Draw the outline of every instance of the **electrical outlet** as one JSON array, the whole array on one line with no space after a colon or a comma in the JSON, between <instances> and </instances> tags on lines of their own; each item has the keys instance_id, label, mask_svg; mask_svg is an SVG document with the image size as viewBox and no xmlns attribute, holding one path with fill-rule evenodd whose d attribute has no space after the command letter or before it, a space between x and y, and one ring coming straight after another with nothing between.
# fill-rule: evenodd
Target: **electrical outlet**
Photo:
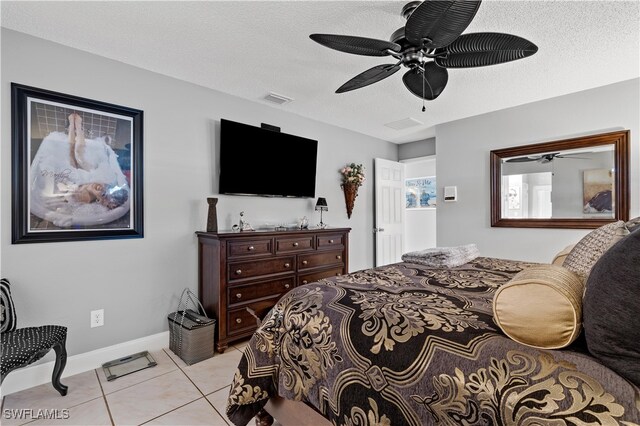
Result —
<instances>
[{"instance_id":1,"label":"electrical outlet","mask_svg":"<svg viewBox=\"0 0 640 426\"><path fill-rule=\"evenodd\" d=\"M103 326L104 324L104 309L101 309L97 310L91 311L91 323L90 321L91 328Z\"/></svg>"}]
</instances>

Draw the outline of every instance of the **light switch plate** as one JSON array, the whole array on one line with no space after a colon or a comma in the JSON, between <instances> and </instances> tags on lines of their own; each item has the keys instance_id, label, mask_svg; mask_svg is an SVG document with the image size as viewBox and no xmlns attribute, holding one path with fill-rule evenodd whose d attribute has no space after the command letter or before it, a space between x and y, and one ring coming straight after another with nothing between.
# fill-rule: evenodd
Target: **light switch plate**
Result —
<instances>
[{"instance_id":1,"label":"light switch plate","mask_svg":"<svg viewBox=\"0 0 640 426\"><path fill-rule=\"evenodd\" d=\"M456 202L457 200L457 187L455 186L447 186L445 187L444 188L444 202Z\"/></svg>"}]
</instances>

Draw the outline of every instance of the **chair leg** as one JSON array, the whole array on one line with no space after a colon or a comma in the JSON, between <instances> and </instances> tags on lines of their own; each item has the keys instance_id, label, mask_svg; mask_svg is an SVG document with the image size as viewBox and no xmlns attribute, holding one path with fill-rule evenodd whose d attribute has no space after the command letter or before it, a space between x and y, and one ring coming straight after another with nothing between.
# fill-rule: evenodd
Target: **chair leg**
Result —
<instances>
[{"instance_id":1,"label":"chair leg","mask_svg":"<svg viewBox=\"0 0 640 426\"><path fill-rule=\"evenodd\" d=\"M55 389L64 397L67 393L68 387L64 385L60 382L60 378L63 371L66 365L67 358L67 354L66 350L65 341L57 344L53 347L56 354L56 359L54 368L52 376L52 384Z\"/></svg>"}]
</instances>

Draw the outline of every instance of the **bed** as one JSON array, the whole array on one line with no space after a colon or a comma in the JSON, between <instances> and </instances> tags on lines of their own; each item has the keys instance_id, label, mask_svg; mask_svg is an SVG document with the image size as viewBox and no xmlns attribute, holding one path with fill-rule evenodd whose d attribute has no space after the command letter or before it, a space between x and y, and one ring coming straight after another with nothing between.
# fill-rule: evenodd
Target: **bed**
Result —
<instances>
[{"instance_id":1,"label":"bed","mask_svg":"<svg viewBox=\"0 0 640 426\"><path fill-rule=\"evenodd\" d=\"M580 339L564 350L538 350L515 342L504 335L493 321L492 300L496 289L532 263L479 257L464 265L453 268L432 268L410 263L399 263L326 279L299 287L283 296L265 318L247 346L234 377L228 401L227 416L237 425L247 424L271 400L269 408L282 399L300 401L333 424L340 425L588 425L634 425L640 422L640 390L630 382L601 364L589 354Z\"/></svg>"}]
</instances>

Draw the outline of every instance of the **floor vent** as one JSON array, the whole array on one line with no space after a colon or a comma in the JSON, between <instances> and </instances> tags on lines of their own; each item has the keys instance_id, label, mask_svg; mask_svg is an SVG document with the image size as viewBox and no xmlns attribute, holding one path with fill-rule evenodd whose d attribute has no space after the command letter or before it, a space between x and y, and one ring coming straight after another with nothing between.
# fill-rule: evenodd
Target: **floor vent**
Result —
<instances>
[{"instance_id":1,"label":"floor vent","mask_svg":"<svg viewBox=\"0 0 640 426\"><path fill-rule=\"evenodd\" d=\"M407 118L388 123L385 124L385 126L396 130L403 130L412 127L413 127L425 124L413 118Z\"/></svg>"},{"instance_id":2,"label":"floor vent","mask_svg":"<svg viewBox=\"0 0 640 426\"><path fill-rule=\"evenodd\" d=\"M266 100L266 101L280 105L288 103L292 101L293 101L293 99L283 95L277 94L273 92L271 92L263 98Z\"/></svg>"}]
</instances>

